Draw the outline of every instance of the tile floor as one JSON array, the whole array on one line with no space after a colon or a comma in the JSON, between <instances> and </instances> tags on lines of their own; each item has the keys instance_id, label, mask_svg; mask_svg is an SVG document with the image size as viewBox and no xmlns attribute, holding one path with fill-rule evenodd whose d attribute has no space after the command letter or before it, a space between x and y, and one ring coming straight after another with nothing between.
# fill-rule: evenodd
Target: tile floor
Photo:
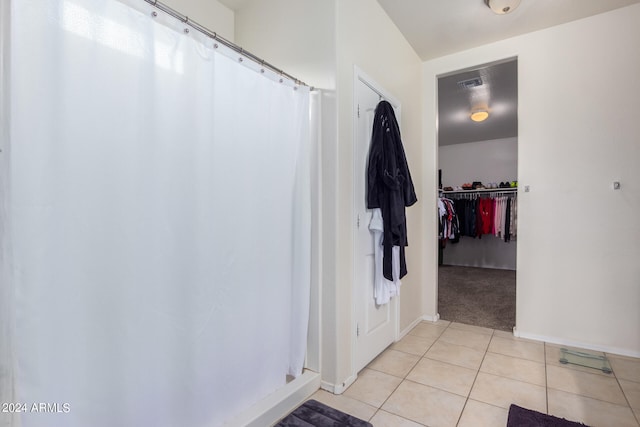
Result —
<instances>
[{"instance_id":1,"label":"tile floor","mask_svg":"<svg viewBox=\"0 0 640 427\"><path fill-rule=\"evenodd\" d=\"M560 346L517 338L506 332L444 321L434 323L422 322L400 341L390 347L367 366L359 375L355 383L339 396L320 390L312 398L372 423L376 427L456 426L461 427L506 426L509 404L514 403L523 407L584 423L591 426L640 427L640 359L607 354L613 369L614 374L605 374L598 370L559 363Z\"/></svg>"}]
</instances>

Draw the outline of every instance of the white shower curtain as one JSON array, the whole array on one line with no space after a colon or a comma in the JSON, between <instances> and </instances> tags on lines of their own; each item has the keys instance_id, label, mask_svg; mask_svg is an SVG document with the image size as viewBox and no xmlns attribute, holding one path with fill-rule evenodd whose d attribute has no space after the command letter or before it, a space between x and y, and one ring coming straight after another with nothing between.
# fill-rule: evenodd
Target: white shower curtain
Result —
<instances>
[{"instance_id":1,"label":"white shower curtain","mask_svg":"<svg viewBox=\"0 0 640 427\"><path fill-rule=\"evenodd\" d=\"M0 258L10 270L14 312L13 344L16 402L50 404L49 411L18 414L22 426L216 426L285 384L286 374L300 374L304 360L309 299L309 89L285 81L223 47L170 18L140 0L16 0L11 2L10 75L10 139L4 155L9 165L4 205L9 207L2 224L12 224L2 240L10 242L9 259Z\"/></svg>"}]
</instances>

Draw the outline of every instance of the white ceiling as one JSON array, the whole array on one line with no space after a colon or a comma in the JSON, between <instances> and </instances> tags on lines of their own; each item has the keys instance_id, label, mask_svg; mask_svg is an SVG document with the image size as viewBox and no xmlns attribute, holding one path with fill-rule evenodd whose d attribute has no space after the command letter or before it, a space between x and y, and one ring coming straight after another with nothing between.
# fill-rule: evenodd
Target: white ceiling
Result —
<instances>
[{"instance_id":1,"label":"white ceiling","mask_svg":"<svg viewBox=\"0 0 640 427\"><path fill-rule=\"evenodd\" d=\"M221 3L231 9L235 11L240 9L246 5L250 0L217 0Z\"/></svg>"},{"instance_id":2,"label":"white ceiling","mask_svg":"<svg viewBox=\"0 0 640 427\"><path fill-rule=\"evenodd\" d=\"M640 0L522 0L518 8L506 15L496 15L485 5L484 0L377 0L423 61L469 49L489 43L558 25L640 2ZM440 78L438 94L439 144L445 145L512 137L517 136L517 68L513 61L510 66L503 64L478 65L478 69ZM469 118L470 111L480 101L488 107L491 114L489 119L481 123L472 122ZM461 91L456 82L476 76L483 77L483 87ZM218 0L234 11L240 10L252 1L270 1L266 0ZM250 50L252 46L243 46Z\"/></svg>"},{"instance_id":3,"label":"white ceiling","mask_svg":"<svg viewBox=\"0 0 640 427\"><path fill-rule=\"evenodd\" d=\"M423 61L479 46L500 40L591 16L640 2L640 0L521 0L520 6L507 15L496 15L485 5L484 0L377 0ZM218 0L235 12L253 1L270 1L268 0Z\"/></svg>"},{"instance_id":4,"label":"white ceiling","mask_svg":"<svg viewBox=\"0 0 640 427\"><path fill-rule=\"evenodd\" d=\"M519 35L576 20L640 2L640 0L522 0L518 8L506 15L496 15L486 6L483 0L377 0L421 58L427 60Z\"/></svg>"},{"instance_id":5,"label":"white ceiling","mask_svg":"<svg viewBox=\"0 0 640 427\"><path fill-rule=\"evenodd\" d=\"M518 127L517 102L518 93L517 86L517 59L513 59L480 67L476 69L440 77L438 81L438 145L447 145L499 139L517 137ZM485 109L490 113L489 118L482 122L476 123L470 119L470 112L477 109ZM480 79L481 85L470 88L460 87L459 82L474 78Z\"/></svg>"},{"instance_id":6,"label":"white ceiling","mask_svg":"<svg viewBox=\"0 0 640 427\"><path fill-rule=\"evenodd\" d=\"M640 0L521 0L520 6L507 15L495 15L482 0L377 0L422 60L428 60L530 32L539 30L601 13L640 2ZM478 65L478 69L440 78L438 84L438 145L447 145L513 137L517 137L517 66L515 61L508 64ZM469 119L471 110L484 104L490 112L490 118L477 124ZM473 77L482 77L484 85L473 89L460 89L456 82Z\"/></svg>"},{"instance_id":7,"label":"white ceiling","mask_svg":"<svg viewBox=\"0 0 640 427\"><path fill-rule=\"evenodd\" d=\"M521 0L520 6L511 13L504 15L496 15L484 4L484 0L377 0L417 53L424 61L489 43L583 18L640 2L640 0ZM253 0L218 0L224 5L235 11L241 9Z\"/></svg>"},{"instance_id":8,"label":"white ceiling","mask_svg":"<svg viewBox=\"0 0 640 427\"><path fill-rule=\"evenodd\" d=\"M420 57L426 60L472 48L511 37L561 24L639 2L639 0L522 0L518 8L506 15L496 15L485 4L483 0L378 0ZM506 64L478 65L478 69L439 78L438 87L438 145L447 145L513 137L517 137L517 63ZM469 119L471 110L482 105L487 106L491 116L485 122L475 123ZM473 89L460 89L456 82L473 77L482 77L484 85Z\"/></svg>"}]
</instances>

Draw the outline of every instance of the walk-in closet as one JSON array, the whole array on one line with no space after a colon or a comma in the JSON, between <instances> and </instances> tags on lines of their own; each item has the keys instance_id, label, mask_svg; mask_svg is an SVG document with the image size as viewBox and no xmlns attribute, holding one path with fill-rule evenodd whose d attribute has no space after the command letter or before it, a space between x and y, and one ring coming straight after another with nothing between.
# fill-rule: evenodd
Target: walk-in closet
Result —
<instances>
[{"instance_id":1,"label":"walk-in closet","mask_svg":"<svg viewBox=\"0 0 640 427\"><path fill-rule=\"evenodd\" d=\"M518 189L517 80L517 59L511 59L449 74L438 78L438 157L439 179L438 216L439 220L438 247L439 252L438 283L438 308L440 319L508 331L515 327L515 300L518 220L517 204Z\"/></svg>"}]
</instances>

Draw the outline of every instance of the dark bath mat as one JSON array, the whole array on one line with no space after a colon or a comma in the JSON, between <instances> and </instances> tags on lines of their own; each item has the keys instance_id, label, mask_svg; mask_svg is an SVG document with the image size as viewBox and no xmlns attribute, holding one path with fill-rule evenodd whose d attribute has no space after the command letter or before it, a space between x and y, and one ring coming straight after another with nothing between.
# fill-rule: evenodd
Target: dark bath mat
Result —
<instances>
[{"instance_id":1,"label":"dark bath mat","mask_svg":"<svg viewBox=\"0 0 640 427\"><path fill-rule=\"evenodd\" d=\"M580 423L571 421L520 407L513 404L510 407L508 415L507 427L584 427L587 425Z\"/></svg>"},{"instance_id":2,"label":"dark bath mat","mask_svg":"<svg viewBox=\"0 0 640 427\"><path fill-rule=\"evenodd\" d=\"M308 400L279 422L275 427L373 427L372 424L332 408L314 400Z\"/></svg>"}]
</instances>

